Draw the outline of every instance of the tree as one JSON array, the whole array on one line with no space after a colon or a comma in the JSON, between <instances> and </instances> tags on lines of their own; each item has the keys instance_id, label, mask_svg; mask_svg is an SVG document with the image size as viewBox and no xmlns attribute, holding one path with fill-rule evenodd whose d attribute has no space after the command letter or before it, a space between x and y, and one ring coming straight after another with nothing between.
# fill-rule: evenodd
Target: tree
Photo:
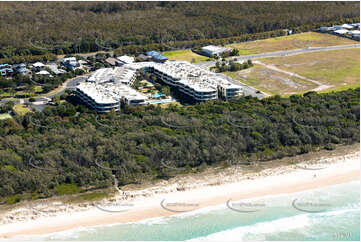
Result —
<instances>
[{"instance_id":1,"label":"tree","mask_svg":"<svg viewBox=\"0 0 361 242\"><path fill-rule=\"evenodd\" d=\"M168 86L164 86L161 88L161 92L166 95L169 96L170 96L171 92L170 91L170 87Z\"/></svg>"},{"instance_id":2,"label":"tree","mask_svg":"<svg viewBox=\"0 0 361 242\"><path fill-rule=\"evenodd\" d=\"M235 48L231 50L233 51L230 52L230 56L238 56L239 54L239 50Z\"/></svg>"}]
</instances>

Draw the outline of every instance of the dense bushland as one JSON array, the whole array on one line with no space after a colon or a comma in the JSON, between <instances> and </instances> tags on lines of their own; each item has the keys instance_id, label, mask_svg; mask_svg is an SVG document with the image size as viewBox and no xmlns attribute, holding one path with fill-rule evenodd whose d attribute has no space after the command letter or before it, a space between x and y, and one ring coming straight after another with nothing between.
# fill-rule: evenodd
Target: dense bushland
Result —
<instances>
[{"instance_id":1,"label":"dense bushland","mask_svg":"<svg viewBox=\"0 0 361 242\"><path fill-rule=\"evenodd\" d=\"M57 54L114 49L119 48L118 52L127 53L133 53L145 49L166 49L176 41L175 48L191 48L210 43L223 44L230 42L251 40L284 34L283 29L292 29L296 31L307 31L325 24L329 25L348 22L359 22L359 2L0 2L0 58L6 58L14 56L29 56L24 59L30 59L29 55L43 55L50 52ZM265 36L256 34L268 32Z\"/></svg>"},{"instance_id":2,"label":"dense bushland","mask_svg":"<svg viewBox=\"0 0 361 242\"><path fill-rule=\"evenodd\" d=\"M67 185L79 187L84 190L108 187L112 185L112 173L117 177L121 185L155 179L166 179L178 173L199 171L208 166L228 165L255 162L266 162L267 160L305 153L322 148L333 149L335 145L359 142L359 118L360 114L359 89L325 94L307 93L302 96L294 95L289 98L273 97L260 100L246 96L230 102L217 101L181 107L171 106L164 108L153 106L123 106L120 113L110 113L97 116L95 112L79 104L75 104L76 98L69 96L68 102L55 107L48 107L41 113L29 113L22 117L0 121L0 196L20 199L44 197L58 194L59 186Z\"/></svg>"}]
</instances>

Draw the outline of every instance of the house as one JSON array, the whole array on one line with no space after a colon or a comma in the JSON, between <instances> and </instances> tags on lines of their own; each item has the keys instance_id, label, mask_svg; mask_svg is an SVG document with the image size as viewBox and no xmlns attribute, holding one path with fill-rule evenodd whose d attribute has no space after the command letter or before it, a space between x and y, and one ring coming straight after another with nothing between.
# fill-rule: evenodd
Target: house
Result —
<instances>
[{"instance_id":1,"label":"house","mask_svg":"<svg viewBox=\"0 0 361 242\"><path fill-rule=\"evenodd\" d=\"M74 70L75 68L79 66L79 64L75 57L67 57L69 58L64 58L62 61L62 62L64 66Z\"/></svg>"},{"instance_id":2,"label":"house","mask_svg":"<svg viewBox=\"0 0 361 242\"><path fill-rule=\"evenodd\" d=\"M324 27L320 27L320 31L323 32L327 32L336 30L335 27L331 27L323 26Z\"/></svg>"},{"instance_id":3,"label":"house","mask_svg":"<svg viewBox=\"0 0 361 242\"><path fill-rule=\"evenodd\" d=\"M110 57L105 60L105 61L112 66L114 66L118 65L117 62L118 61L114 58Z\"/></svg>"},{"instance_id":4,"label":"house","mask_svg":"<svg viewBox=\"0 0 361 242\"><path fill-rule=\"evenodd\" d=\"M53 77L48 71L44 70L41 71L34 74L38 75L42 75L46 76Z\"/></svg>"},{"instance_id":5,"label":"house","mask_svg":"<svg viewBox=\"0 0 361 242\"><path fill-rule=\"evenodd\" d=\"M352 39L359 40L360 40L360 30L352 30L354 31L350 31L348 32L352 35Z\"/></svg>"},{"instance_id":6,"label":"house","mask_svg":"<svg viewBox=\"0 0 361 242\"><path fill-rule=\"evenodd\" d=\"M7 64L0 64L0 75L3 77L8 77L12 75L13 75L14 71L11 67L11 65Z\"/></svg>"},{"instance_id":7,"label":"house","mask_svg":"<svg viewBox=\"0 0 361 242\"><path fill-rule=\"evenodd\" d=\"M26 64L22 63L21 64L17 64L13 65L13 69L16 71L20 70L18 69L26 68Z\"/></svg>"},{"instance_id":8,"label":"house","mask_svg":"<svg viewBox=\"0 0 361 242\"><path fill-rule=\"evenodd\" d=\"M78 61L79 65L84 65L88 64L87 61L81 60Z\"/></svg>"},{"instance_id":9,"label":"house","mask_svg":"<svg viewBox=\"0 0 361 242\"><path fill-rule=\"evenodd\" d=\"M210 56L218 56L223 53L230 52L232 51L232 48L228 48L220 47L212 45L210 45L208 46L202 47L202 51L205 55Z\"/></svg>"},{"instance_id":10,"label":"house","mask_svg":"<svg viewBox=\"0 0 361 242\"><path fill-rule=\"evenodd\" d=\"M124 56L117 57L116 59L119 61L121 65L126 64L130 64L134 62L135 61L134 57L124 55Z\"/></svg>"},{"instance_id":11,"label":"house","mask_svg":"<svg viewBox=\"0 0 361 242\"><path fill-rule=\"evenodd\" d=\"M143 62L151 60L152 57L144 55L145 54L141 54L139 55L135 58L139 61Z\"/></svg>"},{"instance_id":12,"label":"house","mask_svg":"<svg viewBox=\"0 0 361 242\"><path fill-rule=\"evenodd\" d=\"M344 24L340 26L344 29L348 29L349 30L354 28L355 27L349 24Z\"/></svg>"},{"instance_id":13,"label":"house","mask_svg":"<svg viewBox=\"0 0 361 242\"><path fill-rule=\"evenodd\" d=\"M33 70L37 72L38 72L44 69L45 65L44 64L40 62L37 62L32 65L33 66Z\"/></svg>"},{"instance_id":14,"label":"house","mask_svg":"<svg viewBox=\"0 0 361 242\"><path fill-rule=\"evenodd\" d=\"M351 25L347 24L342 24L344 25L337 25L333 26L335 30L347 29L350 30L348 29L352 29L355 28Z\"/></svg>"},{"instance_id":15,"label":"house","mask_svg":"<svg viewBox=\"0 0 361 242\"><path fill-rule=\"evenodd\" d=\"M153 60L153 61L157 62L161 62L162 63L168 60L168 58L161 54L155 51L149 51L145 53L147 54L145 55L151 56Z\"/></svg>"},{"instance_id":16,"label":"house","mask_svg":"<svg viewBox=\"0 0 361 242\"><path fill-rule=\"evenodd\" d=\"M335 30L333 33L340 35L344 35L348 33L349 31L345 29L337 29L339 30Z\"/></svg>"},{"instance_id":17,"label":"house","mask_svg":"<svg viewBox=\"0 0 361 242\"><path fill-rule=\"evenodd\" d=\"M66 71L61 69L58 69L58 68L57 64L50 64L45 66L48 67L51 71L52 72L56 75L60 75L61 74L66 73Z\"/></svg>"},{"instance_id":18,"label":"house","mask_svg":"<svg viewBox=\"0 0 361 242\"><path fill-rule=\"evenodd\" d=\"M21 74L25 76L27 75L31 75L32 73L30 70L25 67L21 67L23 68L17 69L17 71L20 75Z\"/></svg>"}]
</instances>

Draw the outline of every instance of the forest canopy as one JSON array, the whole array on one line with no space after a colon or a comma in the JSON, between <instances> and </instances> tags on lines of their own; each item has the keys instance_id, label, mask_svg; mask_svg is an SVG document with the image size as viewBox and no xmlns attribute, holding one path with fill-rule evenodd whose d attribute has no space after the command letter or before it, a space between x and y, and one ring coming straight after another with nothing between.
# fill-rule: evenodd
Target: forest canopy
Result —
<instances>
[{"instance_id":1,"label":"forest canopy","mask_svg":"<svg viewBox=\"0 0 361 242\"><path fill-rule=\"evenodd\" d=\"M276 96L260 100L250 97L243 97L237 100L227 102L219 100L183 107L172 105L167 108L152 105L132 107L126 105L122 107L120 113L110 113L99 115L82 105L67 102L55 107L48 107L41 113L31 113L11 119L0 121L0 197L18 196L25 199L35 195L40 198L57 194L57 187L68 184L74 185L85 190L89 189L110 187L113 182L112 174L116 175L120 185L139 183L156 179L166 179L180 173L196 171L205 167L260 162L306 153L319 149L334 149L336 145L359 142L360 132L360 88L352 90L323 94L312 92L307 93L302 96L296 95L286 98Z\"/></svg>"},{"instance_id":2,"label":"forest canopy","mask_svg":"<svg viewBox=\"0 0 361 242\"><path fill-rule=\"evenodd\" d=\"M193 41L211 39L218 39L285 29L289 28L309 30L324 23L341 23L359 21L359 2L280 2L0 2L0 59L17 55L40 55L50 51L56 54L68 53L76 51L83 52L100 50L99 45L105 45L109 48L117 48L127 45L144 45L156 43L179 41Z\"/></svg>"}]
</instances>

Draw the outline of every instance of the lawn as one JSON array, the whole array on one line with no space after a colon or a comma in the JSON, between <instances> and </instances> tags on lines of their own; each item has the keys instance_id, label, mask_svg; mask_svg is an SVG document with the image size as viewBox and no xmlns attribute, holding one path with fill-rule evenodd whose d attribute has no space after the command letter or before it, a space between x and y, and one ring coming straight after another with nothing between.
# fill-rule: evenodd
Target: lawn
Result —
<instances>
[{"instance_id":1,"label":"lawn","mask_svg":"<svg viewBox=\"0 0 361 242\"><path fill-rule=\"evenodd\" d=\"M0 120L3 120L8 119L13 117L11 115L7 113L2 113L4 114L0 114Z\"/></svg>"},{"instance_id":2,"label":"lawn","mask_svg":"<svg viewBox=\"0 0 361 242\"><path fill-rule=\"evenodd\" d=\"M227 47L237 48L241 55L248 55L261 53L268 52L297 49L304 48L308 46L313 47L333 46L337 45L341 45L358 44L359 42L345 38L329 34L325 34L313 32L304 33L291 35L272 38L267 39L263 40L252 41L227 45Z\"/></svg>"},{"instance_id":3,"label":"lawn","mask_svg":"<svg viewBox=\"0 0 361 242\"><path fill-rule=\"evenodd\" d=\"M195 63L197 63L201 61L206 61L210 58L203 56L199 55L193 52L189 49L185 50L180 50L164 52L163 53L164 56L168 57L169 60L181 60L190 62Z\"/></svg>"},{"instance_id":4,"label":"lawn","mask_svg":"<svg viewBox=\"0 0 361 242\"><path fill-rule=\"evenodd\" d=\"M298 75L332 86L331 88L321 91L323 92L336 91L359 87L360 85L360 52L359 48L342 50L314 52L290 56L258 59L264 63L273 65L282 70L298 74ZM272 95L279 94L285 96L293 94L302 93L309 91L317 87L315 83L303 80L299 78L255 64L253 68L248 69L237 72L229 72L223 73L234 79Z\"/></svg>"},{"instance_id":5,"label":"lawn","mask_svg":"<svg viewBox=\"0 0 361 242\"><path fill-rule=\"evenodd\" d=\"M359 47L354 49L351 49L328 51L315 52L290 56L269 58L262 59L262 62L275 65L280 69L296 73L302 76L327 84L333 85L334 87L328 90L339 90L357 87L360 85L360 51Z\"/></svg>"},{"instance_id":6,"label":"lawn","mask_svg":"<svg viewBox=\"0 0 361 242\"><path fill-rule=\"evenodd\" d=\"M226 72L224 73L232 78L250 86L258 89L266 93L273 95L277 94L284 95L289 95L297 93L302 93L317 87L314 83L310 82L282 73L269 69L259 65L255 64L254 67L244 70L236 72Z\"/></svg>"},{"instance_id":7,"label":"lawn","mask_svg":"<svg viewBox=\"0 0 361 242\"><path fill-rule=\"evenodd\" d=\"M23 105L22 104L18 104L14 106L13 109L14 112L19 115L22 116L31 111Z\"/></svg>"}]
</instances>

